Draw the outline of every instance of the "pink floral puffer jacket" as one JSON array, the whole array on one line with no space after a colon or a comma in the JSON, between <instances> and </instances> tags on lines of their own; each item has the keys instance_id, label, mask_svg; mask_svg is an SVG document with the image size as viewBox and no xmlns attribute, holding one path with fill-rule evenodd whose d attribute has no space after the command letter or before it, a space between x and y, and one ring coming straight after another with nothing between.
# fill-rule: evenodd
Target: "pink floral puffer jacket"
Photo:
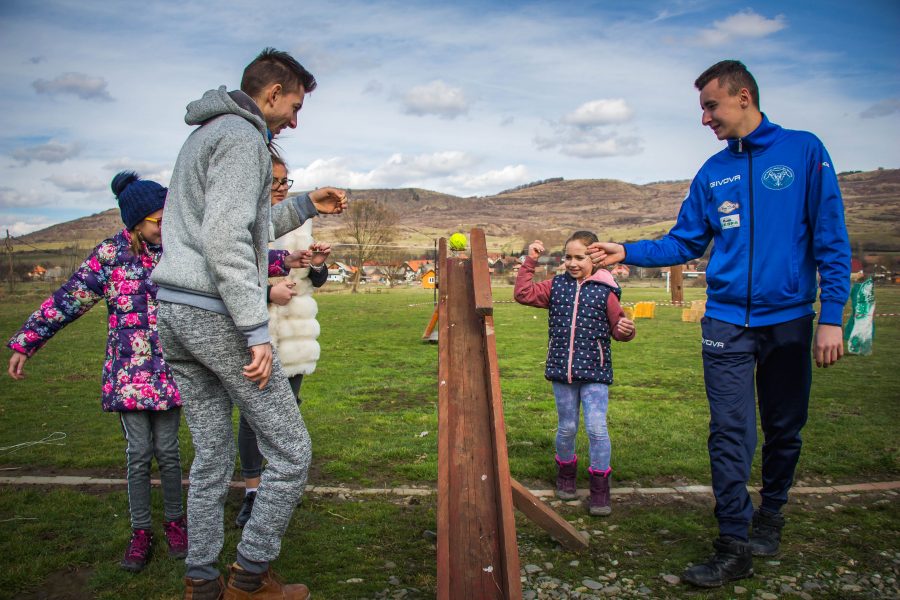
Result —
<instances>
[{"instance_id":1,"label":"pink floral puffer jacket","mask_svg":"<svg viewBox=\"0 0 900 600\"><path fill-rule=\"evenodd\" d=\"M108 342L102 377L102 407L104 411L166 410L182 405L181 398L170 370L163 357L157 332L156 314L157 310L156 287L148 278L161 256L161 247L144 245L145 253L135 257L130 250L131 235L126 229L100 243L69 280L41 305L7 344L12 350L31 356L45 344L54 334L86 312L101 299L106 299L108 311Z\"/></svg>"}]
</instances>

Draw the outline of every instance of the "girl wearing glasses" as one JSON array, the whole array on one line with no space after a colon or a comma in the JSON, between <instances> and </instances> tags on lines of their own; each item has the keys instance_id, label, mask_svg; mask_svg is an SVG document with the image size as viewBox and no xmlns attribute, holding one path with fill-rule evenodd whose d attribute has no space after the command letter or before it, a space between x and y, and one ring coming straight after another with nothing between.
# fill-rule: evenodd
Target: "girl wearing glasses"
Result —
<instances>
[{"instance_id":1,"label":"girl wearing glasses","mask_svg":"<svg viewBox=\"0 0 900 600\"><path fill-rule=\"evenodd\" d=\"M106 300L109 315L106 359L103 366L101 394L103 411L118 413L126 444L127 482L132 535L120 567L134 573L144 568L150 556L152 543L150 480L151 460L156 457L161 479L165 517L163 524L169 556L183 559L187 549L186 523L182 498L182 475L178 438L182 402L170 369L163 357L157 332L156 287L149 278L161 255L161 230L163 210L167 189L155 182L142 179L134 172L120 172L112 179L111 188L117 199L125 229L99 244L67 282L45 300L7 344L13 351L7 371L14 380L24 379L26 361L61 329L85 313L100 300Z\"/></svg>"},{"instance_id":2,"label":"girl wearing glasses","mask_svg":"<svg viewBox=\"0 0 900 600\"><path fill-rule=\"evenodd\" d=\"M269 286L269 333L297 401L301 404L299 393L303 376L313 373L320 351L317 339L320 329L316 320L317 306L312 296L313 288L321 287L326 281L328 275L325 263L330 252L330 244L312 241L312 220L309 219L299 228L283 236L271 244L273 248L290 251L305 250L307 268L293 269L289 276ZM250 518L263 467L263 457L258 448L256 434L242 415L239 422L238 444L242 475L246 484L244 500L235 521L237 527L243 527ZM285 200L293 181L287 178L287 167L285 161L273 151L273 174L271 200L273 206Z\"/></svg>"}]
</instances>

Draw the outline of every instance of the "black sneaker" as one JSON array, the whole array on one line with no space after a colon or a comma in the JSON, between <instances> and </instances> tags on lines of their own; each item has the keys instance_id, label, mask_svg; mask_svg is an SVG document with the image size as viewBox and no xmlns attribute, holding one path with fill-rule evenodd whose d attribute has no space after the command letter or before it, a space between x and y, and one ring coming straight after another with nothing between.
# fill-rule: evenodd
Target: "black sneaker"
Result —
<instances>
[{"instance_id":1,"label":"black sneaker","mask_svg":"<svg viewBox=\"0 0 900 600\"><path fill-rule=\"evenodd\" d=\"M254 491L246 494L239 512L235 520L236 527L243 528L250 518L252 513L252 509L257 493Z\"/></svg>"},{"instance_id":2,"label":"black sneaker","mask_svg":"<svg viewBox=\"0 0 900 600\"><path fill-rule=\"evenodd\" d=\"M753 515L751 532L749 542L753 556L767 557L776 555L779 550L782 529L785 523L785 517L780 513L773 513L763 510L756 510Z\"/></svg>"},{"instance_id":3,"label":"black sneaker","mask_svg":"<svg viewBox=\"0 0 900 600\"><path fill-rule=\"evenodd\" d=\"M721 586L728 582L743 579L753 576L752 557L749 543L738 540L729 536L722 536L713 541L715 553L704 563L690 567L682 574L682 580L697 587L709 588Z\"/></svg>"}]
</instances>

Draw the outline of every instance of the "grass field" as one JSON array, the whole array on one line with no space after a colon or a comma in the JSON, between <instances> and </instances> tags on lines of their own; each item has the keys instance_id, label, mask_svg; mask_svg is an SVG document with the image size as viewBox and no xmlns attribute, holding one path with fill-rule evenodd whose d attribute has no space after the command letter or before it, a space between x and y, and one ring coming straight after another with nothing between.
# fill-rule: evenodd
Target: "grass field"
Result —
<instances>
[{"instance_id":1,"label":"grass field","mask_svg":"<svg viewBox=\"0 0 900 600\"><path fill-rule=\"evenodd\" d=\"M379 486L435 485L437 452L436 393L437 347L419 341L432 310L431 291L398 290L380 293L318 294L322 353L316 372L303 380L303 411L315 446L311 482L316 485ZM680 322L680 309L659 306L654 320L639 320L637 340L613 346L617 380L611 391L609 425L613 446L614 485L709 484L706 438L708 418L699 352L699 324ZM123 490L53 490L7 486L0 488L0 597L40 597L39 590L71 577L88 597L177 598L184 567L158 555L146 572L134 577L119 571L116 565L129 535L126 498ZM0 450L0 467L5 475L63 473L124 477L124 443L116 417L99 411L99 378L105 338L105 309L97 307L54 339L28 363L25 382L0 377L0 448L37 440L59 430L67 435L62 445L39 444L13 452ZM435 569L432 545L420 536L423 529L434 529L434 497L411 503L389 497L360 499L350 494L345 497L309 497L295 515L277 566L284 575L308 581L318 598L375 598L395 576L413 598L433 596ZM809 422L804 432L804 450L796 477L804 484L900 479L900 428L897 423L900 380L896 350L900 341L900 317L877 318L875 351L870 357L846 357L836 367L815 372ZM591 519L577 506L558 509L580 529L596 530L589 555L570 555L522 518L518 519L522 564L553 562L553 576L573 583L615 569L652 590L652 597L679 597L684 588L669 589L659 575L679 572L686 562L706 555L714 529L710 497L663 502L619 500L609 520ZM546 313L511 303L511 288L495 289L495 320L512 476L533 487L551 488L555 413L550 386L542 377L546 338ZM791 503L790 547L795 552L758 572L768 574L741 584L752 592L765 590L774 578L802 573L838 573L848 562L887 576L898 568L900 537L896 496L843 498L841 511L823 510L832 500L809 498ZM20 285L16 297L0 297L0 335L11 335L51 288ZM900 289L877 289L878 313L900 313ZM662 289L625 287L623 301L666 300ZM181 428L183 467L187 473L192 455L189 432ZM232 559L237 532L229 528L222 565ZM730 598L735 593L728 589L690 597ZM838 586L815 597L848 597ZM233 516L239 501L236 491L225 514ZM579 433L578 453L587 455L587 439ZM688 300L702 297L703 289L687 288ZM586 473L580 473L579 487L586 487ZM751 483L760 483L757 463Z\"/></svg>"}]
</instances>

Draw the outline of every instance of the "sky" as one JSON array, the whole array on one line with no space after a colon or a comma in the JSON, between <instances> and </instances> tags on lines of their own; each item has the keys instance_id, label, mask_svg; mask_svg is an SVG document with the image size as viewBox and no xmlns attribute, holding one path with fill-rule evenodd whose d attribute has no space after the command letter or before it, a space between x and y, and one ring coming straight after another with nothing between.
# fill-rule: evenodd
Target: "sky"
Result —
<instances>
[{"instance_id":1,"label":"sky","mask_svg":"<svg viewBox=\"0 0 900 600\"><path fill-rule=\"evenodd\" d=\"M790 2L675 1L539 2L490 1L422 2L294 1L238 2L47 0L2 0L0 10L0 234L18 235L117 206L108 184L118 170L131 169L166 186L180 147L191 130L184 122L185 105L218 85L238 89L243 69L266 45L288 51L315 75L319 87L307 97L296 128L278 137L298 192L329 184L353 189L419 187L462 196L484 196L540 179L617 179L639 184L662 180L691 179L706 158L723 147L702 124L695 77L721 59L741 59L759 82L761 107L773 123L814 132L824 142L838 171L900 168L900 2L893 0Z\"/></svg>"}]
</instances>

